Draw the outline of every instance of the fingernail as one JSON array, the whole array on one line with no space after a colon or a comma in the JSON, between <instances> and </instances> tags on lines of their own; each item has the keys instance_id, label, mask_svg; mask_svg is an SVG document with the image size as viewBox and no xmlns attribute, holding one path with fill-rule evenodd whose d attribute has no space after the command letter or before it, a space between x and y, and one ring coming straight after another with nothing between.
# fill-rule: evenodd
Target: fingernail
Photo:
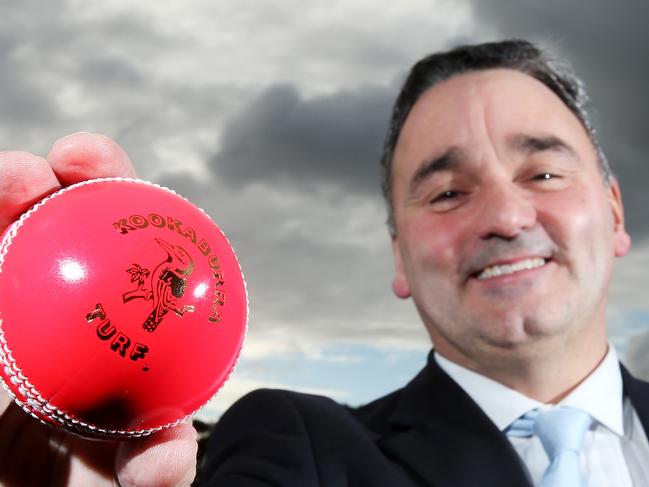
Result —
<instances>
[{"instance_id":1,"label":"fingernail","mask_svg":"<svg viewBox=\"0 0 649 487\"><path fill-rule=\"evenodd\" d=\"M66 139L74 137L80 135L86 134L90 134L90 132L86 131L79 131L71 134L69 134L58 139L55 143L56 144L60 142L65 141Z\"/></svg>"}]
</instances>

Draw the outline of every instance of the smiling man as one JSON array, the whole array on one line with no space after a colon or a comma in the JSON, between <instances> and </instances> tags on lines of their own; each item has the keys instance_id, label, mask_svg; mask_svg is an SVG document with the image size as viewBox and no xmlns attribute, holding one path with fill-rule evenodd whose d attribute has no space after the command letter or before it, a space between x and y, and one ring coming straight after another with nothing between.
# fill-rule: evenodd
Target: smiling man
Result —
<instances>
[{"instance_id":1,"label":"smiling man","mask_svg":"<svg viewBox=\"0 0 649 487\"><path fill-rule=\"evenodd\" d=\"M649 484L649 445L644 431L649 425L649 388L623 370L606 336L605 310L614 259L627 253L631 241L625 230L620 192L585 112L586 94L574 73L528 42L515 40L463 47L425 57L413 67L395 104L383 154L384 186L395 265L394 292L399 298L412 298L435 347L424 370L402 389L361 408L346 408L324 398L283 391L259 391L247 396L226 413L213 432L203 479L210 485L252 486L544 486L637 486Z\"/></svg>"},{"instance_id":2,"label":"smiling man","mask_svg":"<svg viewBox=\"0 0 649 487\"><path fill-rule=\"evenodd\" d=\"M398 297L412 296L439 355L546 403L560 399L595 368L607 351L604 316L607 292L611 277L613 257L626 254L630 240L624 229L621 203L616 181L606 182L597 153L582 123L547 86L526 74L506 69L492 69L464 73L442 82L422 95L411 111L401 131L392 162L391 200L394 207L394 252L397 269L393 287Z\"/></svg>"}]
</instances>

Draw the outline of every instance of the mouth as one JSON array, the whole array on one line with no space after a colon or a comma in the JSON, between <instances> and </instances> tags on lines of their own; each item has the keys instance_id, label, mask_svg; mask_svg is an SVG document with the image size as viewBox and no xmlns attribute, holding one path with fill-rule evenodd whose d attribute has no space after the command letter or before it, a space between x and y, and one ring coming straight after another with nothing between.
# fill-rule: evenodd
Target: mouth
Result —
<instances>
[{"instance_id":1,"label":"mouth","mask_svg":"<svg viewBox=\"0 0 649 487\"><path fill-rule=\"evenodd\" d=\"M483 281L503 276L509 276L521 272L536 269L542 267L548 263L551 259L542 257L532 257L506 263L502 263L490 265L470 276L478 280Z\"/></svg>"}]
</instances>

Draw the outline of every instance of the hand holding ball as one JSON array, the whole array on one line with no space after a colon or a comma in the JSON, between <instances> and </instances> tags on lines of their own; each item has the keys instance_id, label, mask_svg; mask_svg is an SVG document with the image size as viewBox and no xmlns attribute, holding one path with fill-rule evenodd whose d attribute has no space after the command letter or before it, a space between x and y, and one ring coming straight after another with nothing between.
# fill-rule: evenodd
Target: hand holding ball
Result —
<instances>
[{"instance_id":1,"label":"hand holding ball","mask_svg":"<svg viewBox=\"0 0 649 487\"><path fill-rule=\"evenodd\" d=\"M0 245L0 377L6 390L25 411L41 420L87 436L110 437L141 436L176 424L192 415L218 391L229 376L238 359L247 324L247 293L238 262L224 234L202 211L170 190L135 179L108 178L87 181L65 188L41 201L5 230Z\"/></svg>"}]
</instances>

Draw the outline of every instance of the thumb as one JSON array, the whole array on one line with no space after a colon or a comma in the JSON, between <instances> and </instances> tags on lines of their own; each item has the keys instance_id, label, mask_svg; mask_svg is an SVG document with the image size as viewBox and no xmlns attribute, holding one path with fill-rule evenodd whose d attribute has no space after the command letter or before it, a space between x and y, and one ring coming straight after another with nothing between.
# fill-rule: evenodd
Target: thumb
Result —
<instances>
[{"instance_id":1,"label":"thumb","mask_svg":"<svg viewBox=\"0 0 649 487\"><path fill-rule=\"evenodd\" d=\"M126 441L121 444L118 450L116 460L116 472L119 483L122 487L138 486L165 487L172 487L189 486L196 475L197 449L197 431L188 423L183 423L174 428L163 430L153 435L139 439Z\"/></svg>"}]
</instances>

